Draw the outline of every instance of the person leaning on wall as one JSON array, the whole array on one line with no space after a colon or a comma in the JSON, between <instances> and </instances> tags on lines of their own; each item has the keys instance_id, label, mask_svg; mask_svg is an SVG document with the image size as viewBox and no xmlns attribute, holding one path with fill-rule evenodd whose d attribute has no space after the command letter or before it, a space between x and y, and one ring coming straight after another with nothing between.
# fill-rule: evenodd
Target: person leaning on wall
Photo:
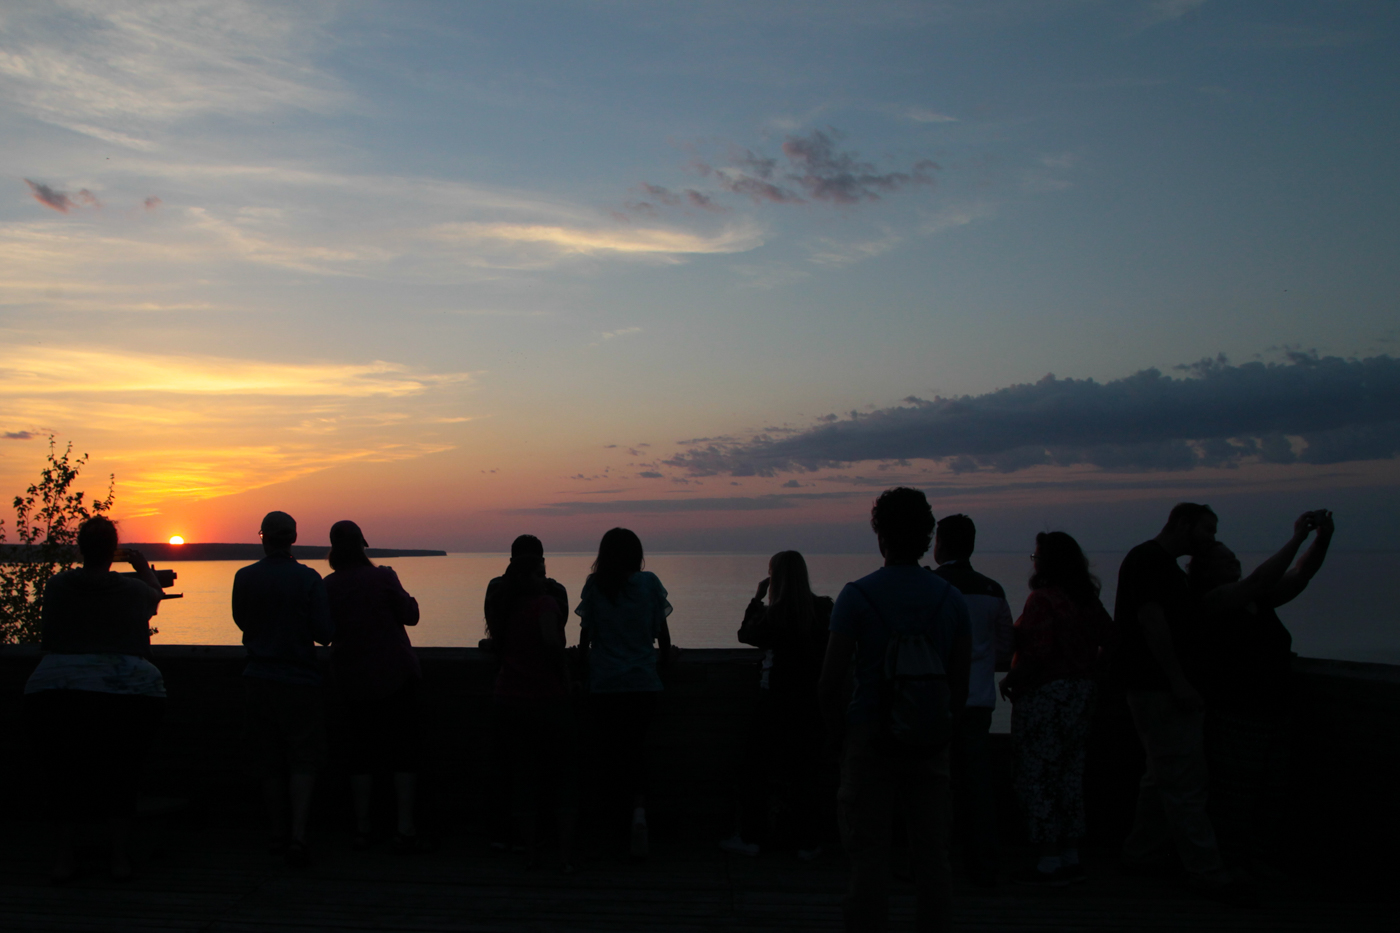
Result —
<instances>
[{"instance_id":1,"label":"person leaning on wall","mask_svg":"<svg viewBox=\"0 0 1400 933\"><path fill-rule=\"evenodd\" d=\"M646 811L648 736L663 686L657 666L671 661L672 647L667 619L672 610L665 588L655 574L644 570L644 555L641 540L630 529L614 528L605 533L575 611L581 619L580 646L589 674L590 703L604 795L618 799L602 801L605 814L631 807L627 852L638 860L649 855L649 830Z\"/></svg>"},{"instance_id":2,"label":"person leaning on wall","mask_svg":"<svg viewBox=\"0 0 1400 933\"><path fill-rule=\"evenodd\" d=\"M541 800L551 803L560 871L573 872L573 842L577 813L577 752L566 635L568 596L564 587L548 577L542 541L532 535L521 535L512 543L510 560L505 573L489 582L486 599L487 632L500 666L493 688L491 706L492 729L497 758L497 798L510 816L516 849L524 853L526 868L543 865L538 827Z\"/></svg>"},{"instance_id":3,"label":"person leaning on wall","mask_svg":"<svg viewBox=\"0 0 1400 933\"><path fill-rule=\"evenodd\" d=\"M400 853L412 853L422 848L415 821L415 799L422 752L421 728L421 668L405 627L417 625L420 616L417 600L408 593L391 567L374 565L365 553L367 543L358 524L345 519L331 526L328 560L333 572L324 579L335 635L332 650L334 690L353 796L355 824L354 846L363 850L371 844L371 800L375 773L391 773L395 794L397 823L391 846Z\"/></svg>"},{"instance_id":4,"label":"person leaning on wall","mask_svg":"<svg viewBox=\"0 0 1400 933\"><path fill-rule=\"evenodd\" d=\"M327 747L322 680L314 645L332 642L333 628L325 584L317 572L293 559L291 549L297 538L296 521L286 512L274 511L264 516L259 533L266 557L236 572L232 592L232 617L242 632L248 660L243 673L245 700L245 737L248 772L260 781L269 818L270 852L284 855L292 867L303 867L311 861L307 844L307 819L317 774L326 759Z\"/></svg>"}]
</instances>

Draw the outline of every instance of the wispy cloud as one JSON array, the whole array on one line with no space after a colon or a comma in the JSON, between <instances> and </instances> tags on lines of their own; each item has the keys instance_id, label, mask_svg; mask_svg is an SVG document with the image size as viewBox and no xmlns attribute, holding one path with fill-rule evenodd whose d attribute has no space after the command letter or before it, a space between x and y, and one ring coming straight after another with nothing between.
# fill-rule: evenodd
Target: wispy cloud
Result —
<instances>
[{"instance_id":1,"label":"wispy cloud","mask_svg":"<svg viewBox=\"0 0 1400 933\"><path fill-rule=\"evenodd\" d=\"M380 361L359 365L324 363L293 364L199 356L169 356L91 349L11 346L0 351L0 395L11 396L62 393L119 393L158 392L188 394L367 397L417 395L432 386L470 381L471 374L411 374L407 367Z\"/></svg>"},{"instance_id":2,"label":"wispy cloud","mask_svg":"<svg viewBox=\"0 0 1400 933\"><path fill-rule=\"evenodd\" d=\"M751 149L736 150L725 165L717 165L698 158L690 166L703 177L714 179L723 191L748 197L755 203L800 204L812 201L846 205L875 200L913 186L932 186L938 166L932 160L920 159L906 170L882 170L855 151L839 149L839 144L848 137L841 131L830 127L825 130L817 129L803 135L788 135L781 147L782 158L757 153Z\"/></svg>"},{"instance_id":3,"label":"wispy cloud","mask_svg":"<svg viewBox=\"0 0 1400 933\"><path fill-rule=\"evenodd\" d=\"M574 227L542 224L465 222L438 225L433 232L439 239L447 241L495 241L544 249L566 255L613 255L664 258L692 255L737 253L753 249L762 244L764 236L756 225L745 223L728 226L715 235L707 236L683 230L660 228L641 229L637 228Z\"/></svg>"},{"instance_id":4,"label":"wispy cloud","mask_svg":"<svg viewBox=\"0 0 1400 933\"><path fill-rule=\"evenodd\" d=\"M1228 466L1246 461L1328 463L1396 457L1400 452L1400 361L1385 355L1358 361L1294 354L1284 363L1232 365L1222 359L1198 363L1179 379L1151 369L1109 383L1050 377L983 395L927 400L909 397L902 406L823 419L823 423L797 436L695 444L664 463L698 474L770 475L872 460L922 459L943 461L955 471L1015 471L1035 466L1087 464L1108 470L1181 470L1204 466Z\"/></svg>"},{"instance_id":5,"label":"wispy cloud","mask_svg":"<svg viewBox=\"0 0 1400 933\"><path fill-rule=\"evenodd\" d=\"M242 115L289 109L326 110L344 99L335 82L312 65L310 56L329 5L309 4L272 9L238 0L209 3L110 3L69 1L7 7L0 42L0 92L31 117L120 146L149 152L158 148L160 131L177 121L209 114Z\"/></svg>"},{"instance_id":6,"label":"wispy cloud","mask_svg":"<svg viewBox=\"0 0 1400 933\"><path fill-rule=\"evenodd\" d=\"M1163 24L1175 22L1204 6L1209 0L1135 0L1124 8L1133 28L1139 32Z\"/></svg>"},{"instance_id":7,"label":"wispy cloud","mask_svg":"<svg viewBox=\"0 0 1400 933\"><path fill-rule=\"evenodd\" d=\"M103 462L117 472L126 514L144 514L172 499L222 496L284 481L345 463L400 461L455 448L457 425L472 419L461 412L463 396L475 383L471 373L424 373L396 363L290 363L205 356L161 355L78 348L0 347L0 397L44 432L73 437L79 432L103 452Z\"/></svg>"},{"instance_id":8,"label":"wispy cloud","mask_svg":"<svg viewBox=\"0 0 1400 933\"><path fill-rule=\"evenodd\" d=\"M594 347L599 346L605 342L637 334L642 332L643 328L635 326L631 326L603 333L599 335L598 340L589 345ZM633 456L638 454L633 450Z\"/></svg>"},{"instance_id":9,"label":"wispy cloud","mask_svg":"<svg viewBox=\"0 0 1400 933\"><path fill-rule=\"evenodd\" d=\"M853 242L839 242L829 238L823 238L817 241L809 256L809 261L820 265L839 266L851 265L880 255L896 247L902 242L903 238L891 231L886 231L884 235L876 239Z\"/></svg>"},{"instance_id":10,"label":"wispy cloud","mask_svg":"<svg viewBox=\"0 0 1400 933\"><path fill-rule=\"evenodd\" d=\"M902 111L902 116L909 120L917 123L930 124L957 122L957 118L927 108L917 107L912 107Z\"/></svg>"},{"instance_id":11,"label":"wispy cloud","mask_svg":"<svg viewBox=\"0 0 1400 933\"><path fill-rule=\"evenodd\" d=\"M782 147L794 170L790 176L814 199L847 204L879 199L882 194L888 194L910 185L934 183L931 173L938 166L930 160L920 160L907 172L879 172L873 163L862 161L856 153L838 151L835 144L846 135L833 129L829 133L816 129L806 136L789 136Z\"/></svg>"}]
</instances>

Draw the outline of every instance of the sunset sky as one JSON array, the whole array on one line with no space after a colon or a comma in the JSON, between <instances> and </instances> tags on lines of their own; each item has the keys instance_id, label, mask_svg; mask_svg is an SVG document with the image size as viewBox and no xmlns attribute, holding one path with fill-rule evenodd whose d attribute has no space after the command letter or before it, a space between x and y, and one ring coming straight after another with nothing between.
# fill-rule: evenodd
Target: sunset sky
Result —
<instances>
[{"instance_id":1,"label":"sunset sky","mask_svg":"<svg viewBox=\"0 0 1400 933\"><path fill-rule=\"evenodd\" d=\"M162 5L62 2L0 6L0 492L7 498L36 476L51 436L91 455L84 486L98 492L111 472L127 540L251 541L268 508L296 514L304 543L322 543L333 520L356 518L373 545L502 551L523 530L559 550L589 549L612 524L634 526L653 550L864 550L869 499L884 486L910 483L930 491L936 513L973 513L987 548L1025 548L1036 530L1065 527L1093 548L1124 548L1154 533L1171 502L1192 497L1217 506L1223 539L1250 548L1282 541L1297 510L1336 508L1340 548L1394 548L1400 495L1400 3L1019 0L924 2L553 2L256 4L224 1Z\"/></svg>"}]
</instances>

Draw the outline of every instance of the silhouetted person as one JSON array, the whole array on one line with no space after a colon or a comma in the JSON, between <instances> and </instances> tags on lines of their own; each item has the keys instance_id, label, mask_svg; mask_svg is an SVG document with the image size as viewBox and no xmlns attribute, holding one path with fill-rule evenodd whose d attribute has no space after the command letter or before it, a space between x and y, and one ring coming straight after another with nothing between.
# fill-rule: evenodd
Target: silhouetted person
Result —
<instances>
[{"instance_id":1,"label":"silhouetted person","mask_svg":"<svg viewBox=\"0 0 1400 933\"><path fill-rule=\"evenodd\" d=\"M819 793L821 773L822 725L817 686L824 657L833 600L812 594L806 561L798 551L780 551L769 560L769 576L759 583L755 597L749 603L737 636L739 641L765 650L760 675L760 688L739 795L740 825L734 836L720 844L727 851L756 856L761 836L766 844L775 841L767 836L774 792L787 804L776 809L792 813L792 834L800 859L809 860L818 856L824 838Z\"/></svg>"},{"instance_id":2,"label":"silhouetted person","mask_svg":"<svg viewBox=\"0 0 1400 933\"><path fill-rule=\"evenodd\" d=\"M306 841L307 816L317 773L326 758L327 746L321 677L314 644L330 644L333 634L327 592L319 573L291 558L291 548L297 537L295 520L285 512L272 511L263 518L260 533L266 558L235 573L232 595L232 617L242 632L248 659L243 675L249 772L261 781L269 816L273 854L284 852L289 863L300 868L310 861Z\"/></svg>"},{"instance_id":3,"label":"silhouetted person","mask_svg":"<svg viewBox=\"0 0 1400 933\"><path fill-rule=\"evenodd\" d=\"M345 520L331 526L328 560L333 572L324 579L334 632L332 668L354 804L356 848L366 848L370 844L373 779L375 772L392 774L397 806L397 822L393 845L397 851L412 852L419 848L415 822L415 794L421 759L421 668L405 628L419 622L419 604L404 588L389 566L375 566L365 554L367 543L357 523Z\"/></svg>"},{"instance_id":4,"label":"silhouetted person","mask_svg":"<svg viewBox=\"0 0 1400 933\"><path fill-rule=\"evenodd\" d=\"M82 523L76 539L84 565L55 575L45 587L41 612L43 657L24 687L26 720L43 769L48 818L56 829L56 852L50 878L60 883L76 876L75 834L78 823L106 822L110 833L112 878L124 880L132 876L130 838L140 787L141 769L164 710L166 692L161 673L150 661L149 619L158 611L162 587L141 553L119 546L116 524L100 515ZM129 561L135 571L135 578L111 571L113 560Z\"/></svg>"},{"instance_id":5,"label":"silhouetted person","mask_svg":"<svg viewBox=\"0 0 1400 933\"><path fill-rule=\"evenodd\" d=\"M931 542L936 522L923 492L902 486L885 491L875 502L871 519L885 567L845 587L836 601L819 690L830 711L844 703L847 678L853 670L855 687L846 710L846 730L838 801L842 839L852 869L849 890L842 909L847 931L883 931L888 925L888 878L893 814L907 818L917 897L917 930L946 930L950 921L951 871L949 861L949 741L953 718L967 697L971 645L967 605L955 587L918 565Z\"/></svg>"},{"instance_id":6,"label":"silhouetted person","mask_svg":"<svg viewBox=\"0 0 1400 933\"><path fill-rule=\"evenodd\" d=\"M996 698L996 672L1009 669L1013 648L1013 622L1002 585L974 570L970 561L975 548L976 527L970 516L955 513L937 521L933 546L934 572L960 590L968 607L971 636L971 665L967 704L955 720L950 763L952 779L954 834L964 853L969 876L976 886L995 886L998 857L996 811L988 739Z\"/></svg>"},{"instance_id":7,"label":"silhouetted person","mask_svg":"<svg viewBox=\"0 0 1400 933\"><path fill-rule=\"evenodd\" d=\"M1192 601L1185 574L1176 563L1179 557L1204 551L1214 543L1218 518L1208 506L1185 502L1173 507L1166 525L1156 537L1130 550L1120 566L1115 608L1120 644L1114 663L1146 756L1133 826L1122 851L1127 866L1150 866L1166 844L1173 841L1191 885L1206 894L1228 902L1248 902L1253 895L1226 870L1207 811L1208 773L1203 744L1204 700L1189 676L1199 663L1202 612Z\"/></svg>"},{"instance_id":8,"label":"silhouetted person","mask_svg":"<svg viewBox=\"0 0 1400 933\"><path fill-rule=\"evenodd\" d=\"M1013 701L1012 738L1016 790L1026 816L1030 840L1037 850L1037 864L1016 878L1022 883L1057 886L1085 879L1077 850L1086 833L1083 785L1086 753L1096 692L1093 674L1101 656L1116 641L1112 621L1099 599L1100 585L1077 541L1063 531L1037 534L1029 594L1023 613L1015 622L1015 654L1011 669L1000 685L1002 694Z\"/></svg>"},{"instance_id":9,"label":"silhouetted person","mask_svg":"<svg viewBox=\"0 0 1400 933\"><path fill-rule=\"evenodd\" d=\"M576 611L581 619L580 645L588 667L593 719L607 792L626 795L631 804L629 852L634 859L648 855L649 841L645 809L646 769L646 740L662 684L657 669L659 660L668 662L672 649L666 618L672 611L666 591L655 574L643 570L644 556L640 540L630 529L613 528L604 535Z\"/></svg>"},{"instance_id":10,"label":"silhouetted person","mask_svg":"<svg viewBox=\"0 0 1400 933\"><path fill-rule=\"evenodd\" d=\"M1285 847L1282 830L1290 765L1291 717L1294 701L1291 636L1274 610L1299 595L1323 563L1334 532L1332 513L1321 509L1303 518L1316 529L1316 539L1294 566L1275 580L1271 577L1293 552L1292 542L1247 578L1233 552L1220 542L1193 558L1187 570L1191 588L1205 607L1209 664L1201 683L1207 704L1205 731L1211 783L1210 810L1230 870L1246 876L1280 871L1278 861Z\"/></svg>"},{"instance_id":11,"label":"silhouetted person","mask_svg":"<svg viewBox=\"0 0 1400 933\"><path fill-rule=\"evenodd\" d=\"M493 690L492 721L500 775L504 780L517 847L525 851L527 867L539 865L537 817L542 797L548 796L555 820L561 869L572 872L572 845L577 812L575 723L570 699L570 677L566 652L567 594L564 587L548 577L542 543L533 535L520 535L512 544L510 561L505 573L489 582L486 599L487 630L500 665Z\"/></svg>"}]
</instances>

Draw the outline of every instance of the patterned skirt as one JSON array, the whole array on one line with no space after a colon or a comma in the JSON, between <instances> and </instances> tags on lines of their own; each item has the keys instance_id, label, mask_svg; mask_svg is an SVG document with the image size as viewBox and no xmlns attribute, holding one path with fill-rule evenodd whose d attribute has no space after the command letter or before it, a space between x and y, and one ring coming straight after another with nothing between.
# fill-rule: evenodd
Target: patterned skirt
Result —
<instances>
[{"instance_id":1,"label":"patterned skirt","mask_svg":"<svg viewBox=\"0 0 1400 933\"><path fill-rule=\"evenodd\" d=\"M1086 750L1096 689L1089 679L1063 679L1052 681L1023 695L1013 705L1011 727L1016 791L1027 818L1031 842L1054 844L1083 838L1086 833L1083 788Z\"/></svg>"}]
</instances>

